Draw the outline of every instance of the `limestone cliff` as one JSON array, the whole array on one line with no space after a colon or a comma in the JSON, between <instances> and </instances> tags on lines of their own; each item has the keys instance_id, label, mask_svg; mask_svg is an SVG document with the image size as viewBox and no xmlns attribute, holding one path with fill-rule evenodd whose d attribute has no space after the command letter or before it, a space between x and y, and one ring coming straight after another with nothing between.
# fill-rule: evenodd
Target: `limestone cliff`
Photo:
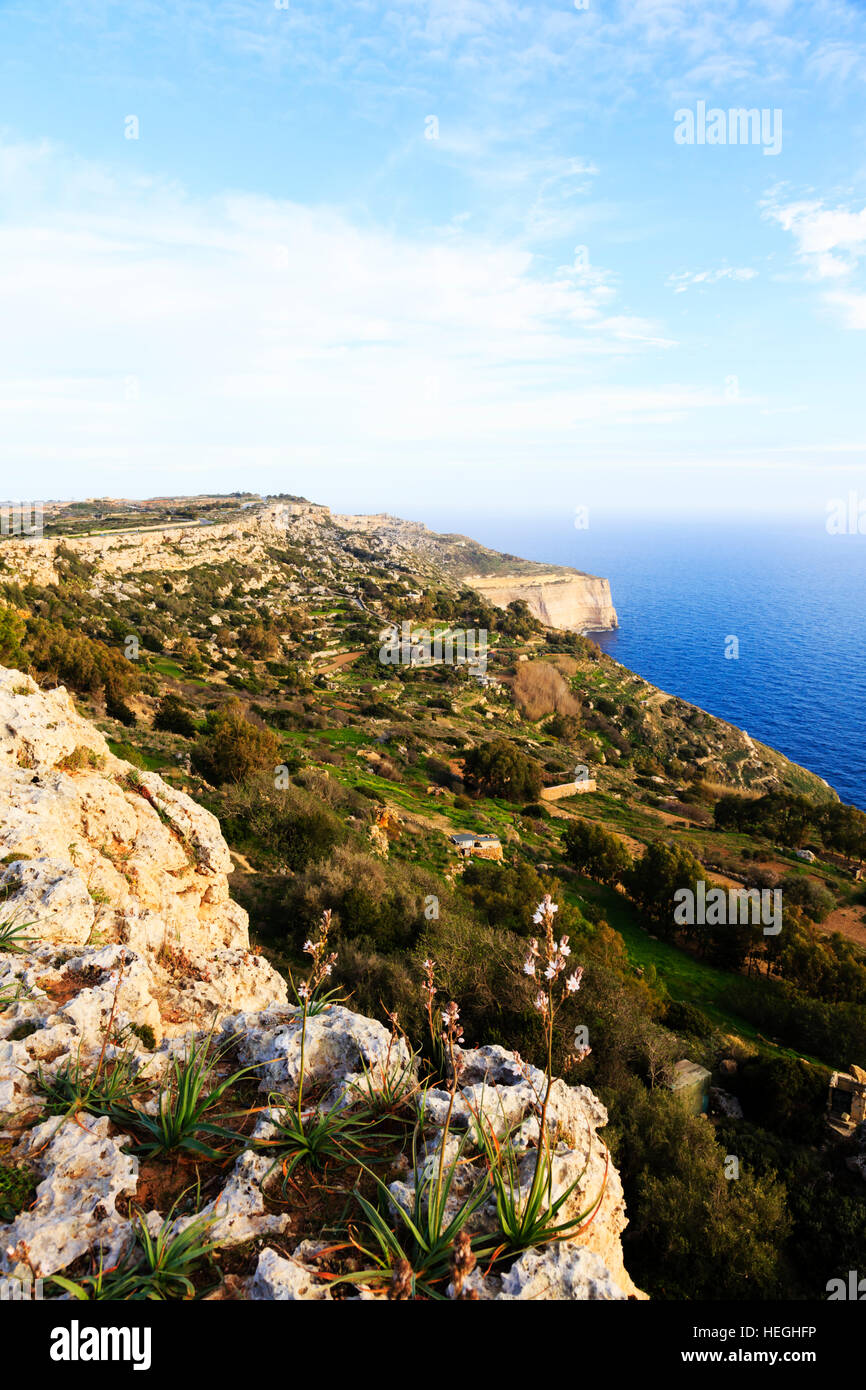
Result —
<instances>
[{"instance_id":1,"label":"limestone cliff","mask_svg":"<svg viewBox=\"0 0 866 1390\"><path fill-rule=\"evenodd\" d=\"M80 1273L88 1258L112 1268L133 1246L136 1208L152 1234L169 1218L179 1232L194 1217L173 1215L172 1201L146 1172L114 1114L46 1112L44 1086L65 1072L131 1057L155 1112L162 1084L193 1038L213 1035L253 1071L264 1099L256 1127L232 1166L218 1164L200 1212L219 1251L236 1246L235 1269L215 1296L253 1299L332 1300L331 1287L317 1277L315 1242L293 1240L292 1218L270 1192L274 1165L254 1142L273 1133L273 1093L296 1098L302 1063L300 1010L287 1002L286 983L249 945L246 914L228 897L229 854L215 818L153 774L140 772L112 755L100 732L79 716L64 689L41 692L29 677L0 667L0 922L17 921L27 932L18 949L0 949L0 1159L5 1166L33 1173L35 1198L10 1221L0 1218L0 1274ZM562 1214L599 1202L593 1219L576 1239L526 1251L503 1274L472 1273L473 1293L484 1299L620 1299L639 1296L624 1268L620 1238L626 1222L621 1183L600 1136L607 1112L590 1090L556 1080L547 1117L557 1137L553 1175L556 1194L580 1179ZM405 1044L377 1022L335 1004L308 1018L302 1075L325 1107L351 1105L364 1076L390 1076L389 1068L414 1066ZM542 1075L499 1046L463 1049L452 1127L464 1129L482 1112L500 1137L518 1131L523 1137L521 1183L531 1162ZM427 1160L435 1156L449 1097L429 1088L417 1099ZM389 1184L394 1203L411 1201L411 1174ZM349 1296L371 1299L385 1297L384 1287L361 1284ZM483 1231L494 1226L490 1201L477 1214Z\"/></svg>"},{"instance_id":2,"label":"limestone cliff","mask_svg":"<svg viewBox=\"0 0 866 1390\"><path fill-rule=\"evenodd\" d=\"M575 631L612 629L618 625L608 580L565 566L547 566L509 554L495 551L464 535L434 533L422 524L381 514L369 516L333 516L333 523L358 538L376 536L379 540L434 563L442 570L481 594L495 607L504 608L516 599L526 601L533 616L555 629Z\"/></svg>"},{"instance_id":3,"label":"limestone cliff","mask_svg":"<svg viewBox=\"0 0 866 1390\"><path fill-rule=\"evenodd\" d=\"M618 625L607 580L571 568L546 566L494 551L465 536L434 533L422 524L383 515L331 515L328 508L309 503L275 503L252 507L235 521L212 524L184 523L71 538L5 539L0 547L0 567L19 578L42 586L58 582L58 558L69 554L95 567L89 583L101 591L116 577L131 576L152 568L177 577L201 565L219 565L231 560L257 571L249 587L265 588L271 581L284 582L284 574L275 564L274 553L289 544L303 550L309 563L302 566L305 578L339 586L357 567L358 546L384 564L415 573L419 580L441 584L444 579L476 589L495 606L504 607L515 599L524 599L535 616L551 627L575 631L612 628Z\"/></svg>"},{"instance_id":4,"label":"limestone cliff","mask_svg":"<svg viewBox=\"0 0 866 1390\"><path fill-rule=\"evenodd\" d=\"M505 575L494 577L467 575L464 582L481 593L492 605L503 609L516 599L525 601L533 615L546 625L556 629L580 632L615 628L618 624L608 580L594 576L557 571L549 571L531 575Z\"/></svg>"}]
</instances>

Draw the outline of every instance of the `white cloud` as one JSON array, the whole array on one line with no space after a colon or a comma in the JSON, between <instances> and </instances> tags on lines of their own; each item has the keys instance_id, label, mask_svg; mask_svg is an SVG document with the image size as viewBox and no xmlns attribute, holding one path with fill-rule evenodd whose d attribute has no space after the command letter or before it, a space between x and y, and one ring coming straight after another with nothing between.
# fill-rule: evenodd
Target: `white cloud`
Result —
<instances>
[{"instance_id":1,"label":"white cloud","mask_svg":"<svg viewBox=\"0 0 866 1390\"><path fill-rule=\"evenodd\" d=\"M542 274L530 249L476 238L455 224L418 240L351 221L341 211L237 194L197 201L173 185L126 178L70 160L61 150L0 148L0 161L16 169L14 210L0 226L0 401L7 459L111 458L155 465L192 464L235 450L269 463L281 453L332 458L423 440L443 453L494 440L514 455L609 411L648 422L710 403L698 393L666 386L636 390L615 385L618 362L670 343L654 324L618 308L616 289L603 269L563 268Z\"/></svg>"},{"instance_id":2,"label":"white cloud","mask_svg":"<svg viewBox=\"0 0 866 1390\"><path fill-rule=\"evenodd\" d=\"M770 199L765 208L765 216L793 235L799 256L811 275L818 279L836 278L846 275L855 268L859 259L866 251L866 207L856 211L845 208L828 208L821 200L799 201L782 204Z\"/></svg>"},{"instance_id":3,"label":"white cloud","mask_svg":"<svg viewBox=\"0 0 866 1390\"><path fill-rule=\"evenodd\" d=\"M856 330L866 330L866 293L856 293L830 292L825 297L827 302L835 308L841 315L845 327Z\"/></svg>"},{"instance_id":4,"label":"white cloud","mask_svg":"<svg viewBox=\"0 0 866 1390\"><path fill-rule=\"evenodd\" d=\"M817 199L781 203L775 198L769 198L763 214L793 236L797 256L809 279L819 282L845 282L845 288L823 290L821 301L840 317L845 327L856 330L866 329L866 292L852 283L866 254L866 208L829 207Z\"/></svg>"},{"instance_id":5,"label":"white cloud","mask_svg":"<svg viewBox=\"0 0 866 1390\"><path fill-rule=\"evenodd\" d=\"M685 293L689 288L699 285L712 285L724 280L742 282L757 278L758 272L751 268L720 267L719 268L693 272L689 271L673 273L667 277L666 284L677 293Z\"/></svg>"}]
</instances>

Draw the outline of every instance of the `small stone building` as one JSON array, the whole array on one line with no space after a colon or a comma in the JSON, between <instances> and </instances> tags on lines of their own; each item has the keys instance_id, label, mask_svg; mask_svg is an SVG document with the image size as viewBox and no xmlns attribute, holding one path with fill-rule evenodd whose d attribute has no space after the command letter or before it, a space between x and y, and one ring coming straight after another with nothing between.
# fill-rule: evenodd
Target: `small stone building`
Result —
<instances>
[{"instance_id":1,"label":"small stone building","mask_svg":"<svg viewBox=\"0 0 866 1390\"><path fill-rule=\"evenodd\" d=\"M843 1132L850 1132L860 1124L866 1122L866 1070L852 1064L849 1073L833 1072L830 1082L827 1109L827 1120L833 1128Z\"/></svg>"},{"instance_id":2,"label":"small stone building","mask_svg":"<svg viewBox=\"0 0 866 1390\"><path fill-rule=\"evenodd\" d=\"M700 1065L688 1059L682 1059L675 1064L672 1077L667 1088L682 1100L691 1114L698 1115L707 1113L709 1105L709 1085L712 1073Z\"/></svg>"},{"instance_id":3,"label":"small stone building","mask_svg":"<svg viewBox=\"0 0 866 1390\"><path fill-rule=\"evenodd\" d=\"M498 836L486 834L476 834L472 832L457 832L449 837L451 842L456 848L461 858L477 857L499 861L503 858L502 846Z\"/></svg>"}]
</instances>

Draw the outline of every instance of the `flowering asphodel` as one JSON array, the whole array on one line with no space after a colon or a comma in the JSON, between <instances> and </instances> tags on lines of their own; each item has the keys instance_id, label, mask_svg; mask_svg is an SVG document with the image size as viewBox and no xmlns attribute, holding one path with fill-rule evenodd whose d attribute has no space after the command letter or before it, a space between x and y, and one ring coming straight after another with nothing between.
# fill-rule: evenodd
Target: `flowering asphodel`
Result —
<instances>
[{"instance_id":1,"label":"flowering asphodel","mask_svg":"<svg viewBox=\"0 0 866 1390\"><path fill-rule=\"evenodd\" d=\"M547 893L533 915L533 922L545 929L543 950L536 938L530 940L529 953L523 964L523 973L536 979L540 973L547 983L546 988L539 989L533 1002L535 1008L547 1022L551 1021L554 1006L553 991L556 982L568 966L568 958L571 954L568 935L564 934L557 938L554 932L554 925L558 907ZM579 990L583 974L583 967L578 965L564 981L564 993L569 996Z\"/></svg>"}]
</instances>

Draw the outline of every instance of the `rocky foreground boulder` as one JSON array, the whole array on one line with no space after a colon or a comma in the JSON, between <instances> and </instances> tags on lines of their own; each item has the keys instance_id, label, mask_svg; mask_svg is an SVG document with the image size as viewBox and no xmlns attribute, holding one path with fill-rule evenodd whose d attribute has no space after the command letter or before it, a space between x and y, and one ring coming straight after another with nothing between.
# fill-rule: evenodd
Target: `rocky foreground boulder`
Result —
<instances>
[{"instance_id":1,"label":"rocky foreground boulder","mask_svg":"<svg viewBox=\"0 0 866 1390\"><path fill-rule=\"evenodd\" d=\"M141 1104L152 1114L172 1065L204 1040L247 1072L248 1086L256 1091L250 1140L237 1157L210 1171L196 1215L205 1217L225 1275L212 1297L294 1300L336 1298L316 1259L322 1250L275 1184L274 1163L254 1142L274 1132L273 1096L295 1097L301 1075L302 1009L288 1002L286 981L249 944L247 916L229 897L230 855L215 817L159 778L114 757L99 731L79 715L65 689L42 692L28 676L0 667L0 920L23 926L16 950L0 951L0 1164L4 1173L27 1173L33 1189L16 1213L0 1208L0 1273L44 1278L115 1265L133 1245L137 1220L155 1235L169 1217L181 1231L194 1217L175 1214L177 1163L134 1155L129 1134L108 1115L51 1113L44 1098L53 1078L126 1062L150 1088ZM567 1209L582 1210L603 1192L594 1215L576 1238L525 1251L503 1273L470 1272L464 1289L479 1299L617 1299L640 1297L624 1267L620 1240L626 1221L621 1184L599 1134L608 1114L590 1090L554 1082L547 1119L555 1134L554 1195L575 1184ZM405 1043L379 1023L336 1004L306 1019L303 1080L322 1108L347 1106L369 1080L414 1065ZM527 1175L532 1164L543 1075L500 1047L463 1048L446 1153L454 1154L474 1117L482 1113L493 1134L510 1134ZM421 1161L436 1161L450 1097L446 1090L418 1091L423 1120ZM410 1206L415 1173L409 1165L389 1182L392 1201ZM384 1298L386 1289L361 1282L343 1286L339 1297ZM495 1213L490 1201L477 1212L475 1229L493 1229ZM471 1182L481 1173L480 1160L462 1165L460 1183ZM294 1179L303 1196L303 1170Z\"/></svg>"}]
</instances>

